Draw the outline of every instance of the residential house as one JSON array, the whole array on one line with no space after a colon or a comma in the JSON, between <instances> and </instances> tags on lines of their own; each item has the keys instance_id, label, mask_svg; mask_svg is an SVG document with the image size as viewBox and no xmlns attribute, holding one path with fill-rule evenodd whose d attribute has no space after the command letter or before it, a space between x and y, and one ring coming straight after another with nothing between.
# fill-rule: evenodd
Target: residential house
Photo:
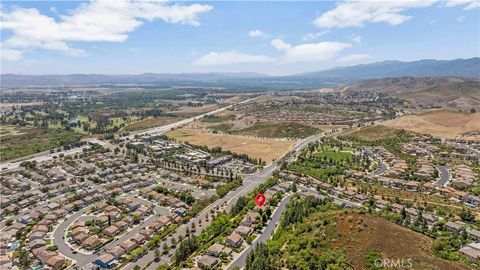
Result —
<instances>
[{"instance_id":1,"label":"residential house","mask_svg":"<svg viewBox=\"0 0 480 270\"><path fill-rule=\"evenodd\" d=\"M226 239L226 243L230 246L235 248L241 246L242 242L243 244L243 239L238 233L234 232L232 232Z\"/></svg>"}]
</instances>

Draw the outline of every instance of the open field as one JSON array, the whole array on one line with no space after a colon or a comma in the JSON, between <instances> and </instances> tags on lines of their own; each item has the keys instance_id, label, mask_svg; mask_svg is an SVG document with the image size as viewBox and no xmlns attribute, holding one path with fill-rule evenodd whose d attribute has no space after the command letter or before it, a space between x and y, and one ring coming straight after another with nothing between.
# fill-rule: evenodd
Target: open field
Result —
<instances>
[{"instance_id":1,"label":"open field","mask_svg":"<svg viewBox=\"0 0 480 270\"><path fill-rule=\"evenodd\" d=\"M154 118L148 118L138 121L129 124L123 128L123 130L128 131L135 131L142 130L155 127L158 126L167 125L178 121L182 119L178 117L156 117Z\"/></svg>"},{"instance_id":2,"label":"open field","mask_svg":"<svg viewBox=\"0 0 480 270\"><path fill-rule=\"evenodd\" d=\"M0 138L2 138L8 136L18 136L26 133L30 131L31 130L30 128L13 126L14 125L4 125L0 126Z\"/></svg>"},{"instance_id":3,"label":"open field","mask_svg":"<svg viewBox=\"0 0 480 270\"><path fill-rule=\"evenodd\" d=\"M384 125L391 127L399 128L420 133L425 133L437 136L451 138L459 136L475 136L480 139L480 113L467 114L459 112L444 110L437 110L417 115L409 115L385 122Z\"/></svg>"},{"instance_id":4,"label":"open field","mask_svg":"<svg viewBox=\"0 0 480 270\"><path fill-rule=\"evenodd\" d=\"M33 154L65 145L74 143L80 140L81 135L74 132L70 132L62 130L44 129L24 127L8 126L0 126L0 132L2 135L0 138L0 160L3 161L17 158Z\"/></svg>"},{"instance_id":5,"label":"open field","mask_svg":"<svg viewBox=\"0 0 480 270\"><path fill-rule=\"evenodd\" d=\"M166 133L166 135L177 140L188 142L195 145L205 145L210 148L215 147L222 147L220 148L241 154L246 154L251 157L256 159L260 158L268 163L289 151L297 142L293 140L289 141L282 141L235 136L212 134L207 133L199 129L195 129L186 127Z\"/></svg>"},{"instance_id":6,"label":"open field","mask_svg":"<svg viewBox=\"0 0 480 270\"><path fill-rule=\"evenodd\" d=\"M208 105L201 107L191 108L187 108L169 112L170 113L177 115L175 116L186 117L190 117L205 113L211 111L215 110L221 107L223 107L216 104L210 104L212 105Z\"/></svg>"},{"instance_id":7,"label":"open field","mask_svg":"<svg viewBox=\"0 0 480 270\"><path fill-rule=\"evenodd\" d=\"M297 123L289 122L271 123L273 122L256 122L251 126L247 128L240 130L234 132L234 134L254 136L273 138L303 138L319 133L320 131L319 129L309 126Z\"/></svg>"},{"instance_id":8,"label":"open field","mask_svg":"<svg viewBox=\"0 0 480 270\"><path fill-rule=\"evenodd\" d=\"M364 141L372 142L381 140L385 140L403 137L409 133L405 131L400 129L385 126L381 125L371 126L362 128L357 130L346 132L342 137Z\"/></svg>"}]
</instances>

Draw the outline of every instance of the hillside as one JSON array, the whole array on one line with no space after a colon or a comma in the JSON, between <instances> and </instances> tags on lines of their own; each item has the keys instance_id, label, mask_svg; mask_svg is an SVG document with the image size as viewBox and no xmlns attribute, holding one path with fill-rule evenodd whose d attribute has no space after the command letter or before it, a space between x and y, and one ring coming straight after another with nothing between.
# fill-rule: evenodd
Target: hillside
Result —
<instances>
[{"instance_id":1,"label":"hillside","mask_svg":"<svg viewBox=\"0 0 480 270\"><path fill-rule=\"evenodd\" d=\"M388 61L344 67L340 67L323 71L300 74L304 77L315 78L343 78L362 79L371 78L394 77L404 76L425 77L433 76L436 77L441 76L480 77L480 58L476 57L472 58L466 59L442 60L423 60L407 62L395 61Z\"/></svg>"},{"instance_id":2,"label":"hillside","mask_svg":"<svg viewBox=\"0 0 480 270\"><path fill-rule=\"evenodd\" d=\"M437 110L417 115L409 115L385 122L382 125L395 128L408 130L414 132L432 134L431 135L443 137L452 138L459 136L473 138L480 138L480 113L468 114L453 111L443 110Z\"/></svg>"},{"instance_id":3,"label":"hillside","mask_svg":"<svg viewBox=\"0 0 480 270\"><path fill-rule=\"evenodd\" d=\"M412 269L449 269L453 270L470 269L467 265L457 262L448 261L437 257L432 254L431 247L434 241L428 237L381 218L355 211L345 210L332 210L325 212L316 212L311 214L300 224L296 224L276 233L273 240L266 244L273 254L272 262L281 269L320 269L314 266L321 265L330 266L321 269L383 269L373 267L374 261L381 258L400 259L409 260Z\"/></svg>"},{"instance_id":4,"label":"hillside","mask_svg":"<svg viewBox=\"0 0 480 270\"><path fill-rule=\"evenodd\" d=\"M342 89L347 92L356 91L370 91L380 93L385 93L409 101L417 107L429 108L434 107L443 107L452 109L468 111L473 108L480 109L480 79L453 77L441 77L437 78L433 77L418 78L410 77L398 77L394 78L389 78L366 80L352 84Z\"/></svg>"},{"instance_id":5,"label":"hillside","mask_svg":"<svg viewBox=\"0 0 480 270\"><path fill-rule=\"evenodd\" d=\"M200 85L233 88L253 88L266 87L270 90L275 89L283 89L314 88L332 86L365 79L406 76L419 77L431 77L452 76L480 78L480 57L465 59L443 60L421 60L408 62L394 61L388 61L329 69L320 71L282 76L272 76L251 72L244 72L180 73L147 73L135 75L121 74L116 75L96 74L35 75L1 74L0 79L2 86L10 87L29 86L67 86L113 84L151 84L167 86L182 84L190 84L194 83Z\"/></svg>"}]
</instances>

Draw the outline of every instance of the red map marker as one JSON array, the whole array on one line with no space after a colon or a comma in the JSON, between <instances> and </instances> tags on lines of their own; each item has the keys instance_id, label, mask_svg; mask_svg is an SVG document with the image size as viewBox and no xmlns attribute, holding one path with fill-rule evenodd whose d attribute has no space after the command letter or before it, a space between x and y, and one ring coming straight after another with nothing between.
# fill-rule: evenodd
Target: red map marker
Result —
<instances>
[{"instance_id":1,"label":"red map marker","mask_svg":"<svg viewBox=\"0 0 480 270\"><path fill-rule=\"evenodd\" d=\"M255 200L256 204L260 207L262 207L262 206L265 202L266 201L266 197L263 194L259 193L258 193L255 198Z\"/></svg>"}]
</instances>

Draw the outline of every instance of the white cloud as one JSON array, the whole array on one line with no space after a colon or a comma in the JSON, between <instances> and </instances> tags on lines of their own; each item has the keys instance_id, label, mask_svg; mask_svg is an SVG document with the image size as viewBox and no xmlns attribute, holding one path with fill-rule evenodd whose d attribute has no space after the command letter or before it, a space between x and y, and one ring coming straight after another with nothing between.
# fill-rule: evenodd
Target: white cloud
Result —
<instances>
[{"instance_id":1,"label":"white cloud","mask_svg":"<svg viewBox=\"0 0 480 270\"><path fill-rule=\"evenodd\" d=\"M429 23L431 25L435 24L437 21L438 20L433 19L435 20L430 20Z\"/></svg>"},{"instance_id":2,"label":"white cloud","mask_svg":"<svg viewBox=\"0 0 480 270\"><path fill-rule=\"evenodd\" d=\"M212 65L226 65L242 63L259 63L272 62L277 61L273 58L268 56L262 55L255 55L245 54L234 51L228 52L211 52L205 55L193 63L195 65L211 66Z\"/></svg>"},{"instance_id":3,"label":"white cloud","mask_svg":"<svg viewBox=\"0 0 480 270\"><path fill-rule=\"evenodd\" d=\"M371 55L367 54L353 54L345 56L344 56L337 59L338 62L350 62L348 63L354 62L358 62L371 59L372 57Z\"/></svg>"},{"instance_id":4,"label":"white cloud","mask_svg":"<svg viewBox=\"0 0 480 270\"><path fill-rule=\"evenodd\" d=\"M13 33L3 43L4 48L23 51L29 49L42 49L51 50L77 56L86 55L85 51L72 48L68 42L123 42L128 38L128 34L134 31L146 21L162 20L168 23L175 23L199 26L198 15L213 10L212 6L197 4L186 5L178 4L170 4L163 2L148 2L121 0L112 1L106 0L99 0L81 4L75 9L64 15L59 15L59 20L40 13L37 9L29 8L14 7L7 11L2 10L1 14L2 20L1 30L9 30Z\"/></svg>"},{"instance_id":5,"label":"white cloud","mask_svg":"<svg viewBox=\"0 0 480 270\"><path fill-rule=\"evenodd\" d=\"M249 31L248 36L253 37L260 37L265 35L263 31L256 29L258 30L253 30Z\"/></svg>"},{"instance_id":6,"label":"white cloud","mask_svg":"<svg viewBox=\"0 0 480 270\"><path fill-rule=\"evenodd\" d=\"M271 45L278 50L286 50L284 51L291 49L292 46L291 45L286 43L281 39L280 38L276 38L271 41Z\"/></svg>"},{"instance_id":7,"label":"white cloud","mask_svg":"<svg viewBox=\"0 0 480 270\"><path fill-rule=\"evenodd\" d=\"M352 40L353 42L359 45L363 44L362 43L362 37L359 35L353 35Z\"/></svg>"},{"instance_id":8,"label":"white cloud","mask_svg":"<svg viewBox=\"0 0 480 270\"><path fill-rule=\"evenodd\" d=\"M465 16L460 16L456 18L456 21L461 23L462 22L465 20Z\"/></svg>"},{"instance_id":9,"label":"white cloud","mask_svg":"<svg viewBox=\"0 0 480 270\"><path fill-rule=\"evenodd\" d=\"M465 5L464 10L471 10L480 7L480 1L476 0L447 0L444 4L445 7L452 7L461 5Z\"/></svg>"},{"instance_id":10,"label":"white cloud","mask_svg":"<svg viewBox=\"0 0 480 270\"><path fill-rule=\"evenodd\" d=\"M22 53L21 51L8 48L4 48L3 45L0 50L0 55L1 59L9 61L17 61L22 58Z\"/></svg>"},{"instance_id":11,"label":"white cloud","mask_svg":"<svg viewBox=\"0 0 480 270\"><path fill-rule=\"evenodd\" d=\"M331 31L327 30L324 30L319 32L313 33L308 33L302 37L302 40L305 41L311 41L316 39L320 37L329 33Z\"/></svg>"},{"instance_id":12,"label":"white cloud","mask_svg":"<svg viewBox=\"0 0 480 270\"><path fill-rule=\"evenodd\" d=\"M284 54L281 58L282 62L310 62L323 61L331 59L335 57L337 53L352 46L349 43L333 42L306 43L295 46L286 43L281 39L278 38L271 41L271 45L278 50L284 52Z\"/></svg>"},{"instance_id":13,"label":"white cloud","mask_svg":"<svg viewBox=\"0 0 480 270\"><path fill-rule=\"evenodd\" d=\"M435 1L361 1L363 2L354 1L340 2L335 8L322 14L314 20L314 24L318 27L327 28L361 27L366 23L377 23L382 22L387 23L390 25L397 25L403 23L412 17L402 14L407 9L427 7L432 5Z\"/></svg>"}]
</instances>

